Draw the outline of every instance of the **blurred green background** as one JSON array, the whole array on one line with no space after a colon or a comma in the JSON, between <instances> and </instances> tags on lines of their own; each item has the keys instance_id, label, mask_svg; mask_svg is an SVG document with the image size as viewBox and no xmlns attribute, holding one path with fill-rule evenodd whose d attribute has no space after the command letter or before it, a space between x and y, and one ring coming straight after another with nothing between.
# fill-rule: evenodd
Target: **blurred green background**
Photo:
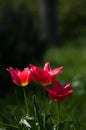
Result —
<instances>
[{"instance_id":1,"label":"blurred green background","mask_svg":"<svg viewBox=\"0 0 86 130\"><path fill-rule=\"evenodd\" d=\"M71 82L71 88L75 90L74 94L68 100L63 102L63 106L64 106L68 109L62 111L64 111L65 114L65 111L72 114L72 113L76 113L76 114L80 121L86 123L86 100L85 102L86 96L86 0L74 0L70 1L66 0L62 0L56 1L56 17L55 24L56 22L55 28L57 33L57 37L55 40L50 37L49 37L45 39L41 38L41 33L42 31L41 26L40 7L42 6L38 0L4 0L0 0L0 85L0 113L6 113L3 115L12 116L13 116L18 106L16 104L17 98L14 93L15 88L19 95L20 99L22 99L22 93L22 89L17 87L13 84L9 75L6 70L9 66L16 68L22 69L27 66L31 63L39 66L42 67L46 61L49 61L51 65L52 70L53 69L59 66L64 66L63 73L57 76L57 80L63 84L64 84L69 81ZM41 99L44 98L43 104L47 100L47 96L43 89L39 86L36 86L39 84L31 83L29 88L28 86L27 90L28 88L28 94L30 91L30 96L34 94L38 95L37 99L38 99L39 106L42 105ZM1 114L0 120L5 120L5 117ZM20 102L20 107L22 104L22 100ZM8 114L12 109L12 113ZM48 109L50 110L52 114L51 108ZM14 106L13 110L12 106ZM81 129L85 130L85 128ZM54 33L53 31L52 34Z\"/></svg>"}]
</instances>

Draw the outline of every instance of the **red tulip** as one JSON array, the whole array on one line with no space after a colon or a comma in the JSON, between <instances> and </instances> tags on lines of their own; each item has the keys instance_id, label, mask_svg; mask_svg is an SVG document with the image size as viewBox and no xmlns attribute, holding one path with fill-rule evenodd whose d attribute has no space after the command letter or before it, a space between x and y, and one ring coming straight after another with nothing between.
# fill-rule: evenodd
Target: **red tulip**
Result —
<instances>
[{"instance_id":1,"label":"red tulip","mask_svg":"<svg viewBox=\"0 0 86 130\"><path fill-rule=\"evenodd\" d=\"M43 86L45 86L52 83L55 79L56 74L58 74L62 72L62 68L64 67L60 67L53 70L51 70L49 62L46 62L43 69L38 67L31 64L30 63L30 68L32 72L34 80L41 84Z\"/></svg>"},{"instance_id":2,"label":"red tulip","mask_svg":"<svg viewBox=\"0 0 86 130\"><path fill-rule=\"evenodd\" d=\"M46 87L45 88L46 91L48 92L49 96L53 101L58 102L63 100L70 94L74 92L73 90L69 90L70 84L71 83L67 83L64 87L60 86L62 85L56 81L53 83L53 84L52 88Z\"/></svg>"},{"instance_id":3,"label":"red tulip","mask_svg":"<svg viewBox=\"0 0 86 130\"><path fill-rule=\"evenodd\" d=\"M26 69L25 67L23 71L21 71L18 69L14 69L11 67L10 67L7 69L11 76L14 83L17 85L25 87L27 85L28 85L32 78L32 74L29 68L27 67Z\"/></svg>"}]
</instances>

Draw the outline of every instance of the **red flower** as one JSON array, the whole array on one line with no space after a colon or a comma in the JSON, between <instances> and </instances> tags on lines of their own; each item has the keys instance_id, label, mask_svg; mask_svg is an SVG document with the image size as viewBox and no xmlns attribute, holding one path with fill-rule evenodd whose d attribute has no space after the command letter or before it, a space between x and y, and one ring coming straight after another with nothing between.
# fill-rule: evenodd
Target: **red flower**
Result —
<instances>
[{"instance_id":1,"label":"red flower","mask_svg":"<svg viewBox=\"0 0 86 130\"><path fill-rule=\"evenodd\" d=\"M52 83L55 79L56 74L58 74L62 72L62 68L64 67L60 67L53 70L51 70L49 62L46 62L43 69L38 67L31 64L30 65L31 70L33 75L34 80L38 82L43 86L45 86Z\"/></svg>"},{"instance_id":2,"label":"red flower","mask_svg":"<svg viewBox=\"0 0 86 130\"><path fill-rule=\"evenodd\" d=\"M11 67L10 67L7 69L11 76L14 83L17 85L25 87L27 85L28 85L32 78L32 74L29 68L27 67L26 69L25 67L23 71L21 71L18 69L14 69Z\"/></svg>"},{"instance_id":3,"label":"red flower","mask_svg":"<svg viewBox=\"0 0 86 130\"><path fill-rule=\"evenodd\" d=\"M70 94L74 92L73 90L69 90L70 84L71 83L67 83L64 87L60 86L62 85L56 81L53 83L53 84L52 88L46 87L45 88L46 91L48 91L49 96L53 101L58 102L63 100Z\"/></svg>"}]
</instances>

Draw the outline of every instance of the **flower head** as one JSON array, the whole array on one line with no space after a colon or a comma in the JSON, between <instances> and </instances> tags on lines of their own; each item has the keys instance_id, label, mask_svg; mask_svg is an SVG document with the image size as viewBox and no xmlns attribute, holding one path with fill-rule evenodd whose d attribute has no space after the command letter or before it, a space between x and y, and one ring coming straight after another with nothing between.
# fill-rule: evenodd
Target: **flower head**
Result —
<instances>
[{"instance_id":1,"label":"flower head","mask_svg":"<svg viewBox=\"0 0 86 130\"><path fill-rule=\"evenodd\" d=\"M70 84L71 83L67 83L63 88L59 82L55 81L53 84L52 88L46 87L45 88L46 91L48 92L49 96L53 101L58 102L62 101L63 100L70 94L74 92L73 90L69 90Z\"/></svg>"},{"instance_id":2,"label":"flower head","mask_svg":"<svg viewBox=\"0 0 86 130\"><path fill-rule=\"evenodd\" d=\"M52 83L55 79L56 74L58 74L62 72L62 70L63 66L55 69L53 70L51 70L49 62L46 62L43 69L38 67L31 64L30 63L30 68L32 72L33 76L33 79L39 83L43 86L45 86Z\"/></svg>"},{"instance_id":3,"label":"flower head","mask_svg":"<svg viewBox=\"0 0 86 130\"><path fill-rule=\"evenodd\" d=\"M7 69L11 76L12 80L16 85L24 87L27 85L28 85L32 78L32 75L30 69L27 67L23 69L25 70L21 71L18 69L14 69L11 67L10 67Z\"/></svg>"}]
</instances>

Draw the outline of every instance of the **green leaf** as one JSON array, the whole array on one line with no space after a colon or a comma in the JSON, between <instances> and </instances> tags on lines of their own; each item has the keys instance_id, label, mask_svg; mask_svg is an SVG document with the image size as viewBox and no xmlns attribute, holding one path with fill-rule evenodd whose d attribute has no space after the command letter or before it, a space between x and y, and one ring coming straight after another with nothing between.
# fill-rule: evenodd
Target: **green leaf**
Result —
<instances>
[{"instance_id":1,"label":"green leaf","mask_svg":"<svg viewBox=\"0 0 86 130\"><path fill-rule=\"evenodd\" d=\"M24 125L26 127L30 129L31 127L31 125L26 121L28 120L22 119L21 119L19 123L20 125Z\"/></svg>"}]
</instances>

